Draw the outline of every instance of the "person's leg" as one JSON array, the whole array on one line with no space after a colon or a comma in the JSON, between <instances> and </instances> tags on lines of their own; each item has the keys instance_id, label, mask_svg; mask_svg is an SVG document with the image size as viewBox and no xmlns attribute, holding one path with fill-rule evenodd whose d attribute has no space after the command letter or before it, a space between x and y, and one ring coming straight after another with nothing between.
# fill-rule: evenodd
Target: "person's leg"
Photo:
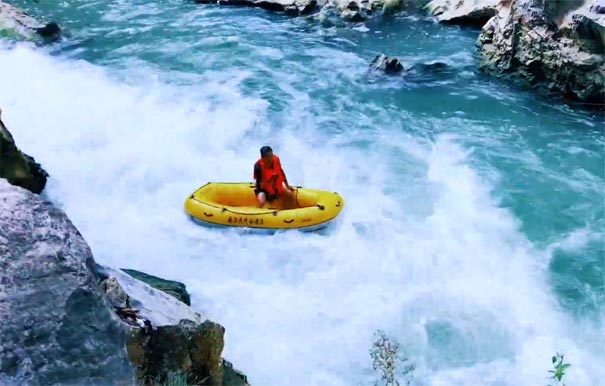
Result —
<instances>
[{"instance_id":1,"label":"person's leg","mask_svg":"<svg viewBox=\"0 0 605 386\"><path fill-rule=\"evenodd\" d=\"M262 191L258 193L257 194L257 199L259 207L259 208L263 208L267 201L266 193Z\"/></svg>"}]
</instances>

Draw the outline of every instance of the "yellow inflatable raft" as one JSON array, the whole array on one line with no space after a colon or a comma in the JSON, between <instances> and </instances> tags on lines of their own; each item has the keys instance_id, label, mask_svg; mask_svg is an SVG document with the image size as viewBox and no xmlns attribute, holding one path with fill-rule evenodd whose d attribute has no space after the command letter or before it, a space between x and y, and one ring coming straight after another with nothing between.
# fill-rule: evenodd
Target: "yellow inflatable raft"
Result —
<instances>
[{"instance_id":1,"label":"yellow inflatable raft","mask_svg":"<svg viewBox=\"0 0 605 386\"><path fill-rule=\"evenodd\" d=\"M205 225L253 228L270 230L274 231L279 230L296 229L311 231L323 228L338 216L344 205L342 197L336 193L299 187L295 188L295 197L296 209L283 209L283 201L279 198L268 204L269 208L259 208L254 190L256 186L252 183L225 183L211 182L201 187L188 197L184 206L185 210L195 222Z\"/></svg>"}]
</instances>

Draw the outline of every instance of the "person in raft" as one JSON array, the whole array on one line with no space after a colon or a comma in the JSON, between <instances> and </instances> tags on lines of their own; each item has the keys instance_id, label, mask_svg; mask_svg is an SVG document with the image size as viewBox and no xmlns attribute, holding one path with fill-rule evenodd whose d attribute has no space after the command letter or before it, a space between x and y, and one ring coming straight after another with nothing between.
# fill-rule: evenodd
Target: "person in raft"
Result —
<instances>
[{"instance_id":1,"label":"person in raft","mask_svg":"<svg viewBox=\"0 0 605 386\"><path fill-rule=\"evenodd\" d=\"M289 184L286 176L281 166L279 157L273 153L272 148L268 146L263 146L260 150L261 157L254 165L254 178L256 182L256 186L255 193L257 197L259 207L263 208L267 202L271 202L279 197L284 197L284 209L294 208L293 202L294 200L294 190Z\"/></svg>"}]
</instances>

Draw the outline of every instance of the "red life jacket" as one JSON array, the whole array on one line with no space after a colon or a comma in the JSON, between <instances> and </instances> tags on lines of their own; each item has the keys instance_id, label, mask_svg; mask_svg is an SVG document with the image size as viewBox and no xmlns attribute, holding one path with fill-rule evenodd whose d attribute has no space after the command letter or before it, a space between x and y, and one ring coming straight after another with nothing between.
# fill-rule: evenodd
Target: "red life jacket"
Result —
<instances>
[{"instance_id":1,"label":"red life jacket","mask_svg":"<svg viewBox=\"0 0 605 386\"><path fill-rule=\"evenodd\" d=\"M265 190L268 194L273 195L281 193L283 189L282 184L284 180L283 178L283 174L279 157L277 155L273 155L273 166L266 165L261 157L255 164L260 166L261 176L254 175L255 180L260 177L260 189Z\"/></svg>"}]
</instances>

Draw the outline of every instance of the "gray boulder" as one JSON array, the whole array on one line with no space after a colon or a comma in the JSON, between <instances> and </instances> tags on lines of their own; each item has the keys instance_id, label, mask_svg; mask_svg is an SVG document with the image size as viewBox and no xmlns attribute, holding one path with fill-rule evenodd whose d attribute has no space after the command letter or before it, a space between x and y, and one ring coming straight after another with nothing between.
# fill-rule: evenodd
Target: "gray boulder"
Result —
<instances>
[{"instance_id":1,"label":"gray boulder","mask_svg":"<svg viewBox=\"0 0 605 386\"><path fill-rule=\"evenodd\" d=\"M390 58L384 55L385 54L381 54L376 56L370 65L371 68L388 74L399 74L404 71L404 67L397 58Z\"/></svg>"},{"instance_id":2,"label":"gray boulder","mask_svg":"<svg viewBox=\"0 0 605 386\"><path fill-rule=\"evenodd\" d=\"M94 384L133 385L135 378L126 349L125 329L100 289L94 270L94 262L90 249L78 231L62 211L27 190L11 185L4 179L0 179L0 335L0 384L60 385L90 385Z\"/></svg>"}]
</instances>

